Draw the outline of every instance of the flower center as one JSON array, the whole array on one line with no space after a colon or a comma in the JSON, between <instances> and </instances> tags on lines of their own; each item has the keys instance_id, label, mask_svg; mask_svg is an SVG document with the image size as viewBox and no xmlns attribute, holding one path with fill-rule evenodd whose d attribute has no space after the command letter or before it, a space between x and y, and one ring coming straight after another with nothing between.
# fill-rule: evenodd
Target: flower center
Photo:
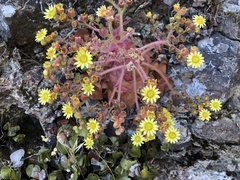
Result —
<instances>
[{"instance_id":1,"label":"flower center","mask_svg":"<svg viewBox=\"0 0 240 180\"><path fill-rule=\"evenodd\" d=\"M145 125L145 129L148 131L151 131L153 128L153 124L149 122L148 121Z\"/></svg>"},{"instance_id":2,"label":"flower center","mask_svg":"<svg viewBox=\"0 0 240 180\"><path fill-rule=\"evenodd\" d=\"M92 91L91 90L91 89L90 85L87 85L83 88L88 92Z\"/></svg>"},{"instance_id":3,"label":"flower center","mask_svg":"<svg viewBox=\"0 0 240 180\"><path fill-rule=\"evenodd\" d=\"M66 110L66 114L71 114L72 110L72 108L71 107L67 107Z\"/></svg>"},{"instance_id":4,"label":"flower center","mask_svg":"<svg viewBox=\"0 0 240 180\"><path fill-rule=\"evenodd\" d=\"M139 136L135 136L135 142L139 142L137 143L141 142L141 137Z\"/></svg>"},{"instance_id":5,"label":"flower center","mask_svg":"<svg viewBox=\"0 0 240 180\"><path fill-rule=\"evenodd\" d=\"M87 59L86 55L82 55L81 60L82 63L87 63L88 59Z\"/></svg>"},{"instance_id":6,"label":"flower center","mask_svg":"<svg viewBox=\"0 0 240 180\"><path fill-rule=\"evenodd\" d=\"M176 137L176 133L172 132L171 133L170 131L169 136L171 139L175 139Z\"/></svg>"},{"instance_id":7,"label":"flower center","mask_svg":"<svg viewBox=\"0 0 240 180\"><path fill-rule=\"evenodd\" d=\"M49 96L48 93L44 93L42 96L43 101L44 100L48 100Z\"/></svg>"},{"instance_id":8,"label":"flower center","mask_svg":"<svg viewBox=\"0 0 240 180\"><path fill-rule=\"evenodd\" d=\"M209 117L208 116L208 113L207 112L203 112L202 116L205 118Z\"/></svg>"},{"instance_id":9,"label":"flower center","mask_svg":"<svg viewBox=\"0 0 240 180\"><path fill-rule=\"evenodd\" d=\"M90 126L88 126L92 129L96 129L96 124L94 123L90 123Z\"/></svg>"},{"instance_id":10,"label":"flower center","mask_svg":"<svg viewBox=\"0 0 240 180\"><path fill-rule=\"evenodd\" d=\"M204 24L204 19L200 17L199 16L196 20L197 23L200 24Z\"/></svg>"},{"instance_id":11,"label":"flower center","mask_svg":"<svg viewBox=\"0 0 240 180\"><path fill-rule=\"evenodd\" d=\"M198 56L194 55L192 58L192 62L195 63L199 63L200 59Z\"/></svg>"},{"instance_id":12,"label":"flower center","mask_svg":"<svg viewBox=\"0 0 240 180\"><path fill-rule=\"evenodd\" d=\"M153 98L155 96L155 92L153 90L149 90L147 93L147 97L149 98Z\"/></svg>"},{"instance_id":13,"label":"flower center","mask_svg":"<svg viewBox=\"0 0 240 180\"><path fill-rule=\"evenodd\" d=\"M215 108L218 108L219 106L217 102L215 102L211 105Z\"/></svg>"}]
</instances>

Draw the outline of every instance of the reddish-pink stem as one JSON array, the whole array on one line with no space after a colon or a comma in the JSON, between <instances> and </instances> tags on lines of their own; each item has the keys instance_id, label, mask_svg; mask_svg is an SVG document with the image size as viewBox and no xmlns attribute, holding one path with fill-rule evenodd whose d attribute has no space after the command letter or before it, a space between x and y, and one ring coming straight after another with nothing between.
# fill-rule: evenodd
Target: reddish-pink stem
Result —
<instances>
[{"instance_id":1,"label":"reddish-pink stem","mask_svg":"<svg viewBox=\"0 0 240 180\"><path fill-rule=\"evenodd\" d=\"M135 68L132 72L133 78L133 84L134 94L136 106L136 109L138 112L139 108L138 99L137 94L137 90L136 79L136 75Z\"/></svg>"},{"instance_id":2,"label":"reddish-pink stem","mask_svg":"<svg viewBox=\"0 0 240 180\"><path fill-rule=\"evenodd\" d=\"M136 64L135 63L136 67L140 72L143 77L144 81L148 79L148 76L147 75L141 66L137 63Z\"/></svg>"},{"instance_id":3,"label":"reddish-pink stem","mask_svg":"<svg viewBox=\"0 0 240 180\"><path fill-rule=\"evenodd\" d=\"M98 74L100 76L102 76L113 71L115 71L119 69L121 69L125 67L125 65L119 65L121 66L117 66L104 71Z\"/></svg>"},{"instance_id":4,"label":"reddish-pink stem","mask_svg":"<svg viewBox=\"0 0 240 180\"><path fill-rule=\"evenodd\" d=\"M109 105L111 105L113 98L114 95L116 91L117 87L114 87L113 91L109 100Z\"/></svg>"},{"instance_id":5,"label":"reddish-pink stem","mask_svg":"<svg viewBox=\"0 0 240 180\"><path fill-rule=\"evenodd\" d=\"M82 25L87 27L93 30L94 31L99 32L100 30L86 23L79 23L79 25Z\"/></svg>"},{"instance_id":6,"label":"reddish-pink stem","mask_svg":"<svg viewBox=\"0 0 240 180\"><path fill-rule=\"evenodd\" d=\"M166 45L170 46L171 44L170 45L169 40L160 40L153 42L141 47L141 48L138 49L142 51L141 54L141 56L143 56L148 52L152 50L154 48L160 45Z\"/></svg>"},{"instance_id":7,"label":"reddish-pink stem","mask_svg":"<svg viewBox=\"0 0 240 180\"><path fill-rule=\"evenodd\" d=\"M135 70L136 69L141 78L143 82L144 84L144 82L146 79L145 80L142 74L138 68L136 66Z\"/></svg>"},{"instance_id":8,"label":"reddish-pink stem","mask_svg":"<svg viewBox=\"0 0 240 180\"><path fill-rule=\"evenodd\" d=\"M125 70L126 69L122 69L121 74L116 85L118 85L118 97L117 98L119 103L120 103L121 93L122 83Z\"/></svg>"}]
</instances>

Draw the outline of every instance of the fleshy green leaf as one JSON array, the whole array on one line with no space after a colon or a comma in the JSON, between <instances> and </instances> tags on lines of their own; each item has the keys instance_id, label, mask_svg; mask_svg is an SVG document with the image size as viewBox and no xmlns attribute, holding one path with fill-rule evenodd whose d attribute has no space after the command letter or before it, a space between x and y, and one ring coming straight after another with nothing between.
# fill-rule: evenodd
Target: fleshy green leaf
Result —
<instances>
[{"instance_id":1,"label":"fleshy green leaf","mask_svg":"<svg viewBox=\"0 0 240 180\"><path fill-rule=\"evenodd\" d=\"M133 157L137 157L138 159L141 155L141 152L140 147L134 146L132 146L132 147L129 152L129 154Z\"/></svg>"},{"instance_id":2,"label":"fleshy green leaf","mask_svg":"<svg viewBox=\"0 0 240 180\"><path fill-rule=\"evenodd\" d=\"M99 180L100 179L99 176L93 173L89 173L91 174L88 174L87 179L92 180Z\"/></svg>"},{"instance_id":3,"label":"fleshy green leaf","mask_svg":"<svg viewBox=\"0 0 240 180\"><path fill-rule=\"evenodd\" d=\"M138 162L136 161L134 161L128 160L124 158L122 158L120 163L121 167L125 170L129 170L132 165Z\"/></svg>"}]
</instances>

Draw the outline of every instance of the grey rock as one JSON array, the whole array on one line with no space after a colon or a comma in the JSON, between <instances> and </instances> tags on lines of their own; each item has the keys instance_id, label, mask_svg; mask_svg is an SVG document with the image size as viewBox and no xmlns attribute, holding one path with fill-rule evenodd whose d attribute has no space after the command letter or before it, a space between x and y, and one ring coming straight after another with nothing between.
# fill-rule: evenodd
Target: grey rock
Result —
<instances>
[{"instance_id":1,"label":"grey rock","mask_svg":"<svg viewBox=\"0 0 240 180\"><path fill-rule=\"evenodd\" d=\"M218 121L203 122L199 120L196 121L192 126L192 132L196 137L207 140L213 141L216 143L227 143L240 144L240 133L239 128L240 120L238 115L238 118L232 119L225 117L223 117L217 120Z\"/></svg>"},{"instance_id":2,"label":"grey rock","mask_svg":"<svg viewBox=\"0 0 240 180\"><path fill-rule=\"evenodd\" d=\"M198 79L202 83L207 87L206 92L213 98L221 98L224 102L230 95L229 89L235 85L239 80L239 59L238 55L240 51L240 42L230 40L218 33L215 33L211 37L207 38L207 37L200 41L199 40L198 46L200 51L203 55L205 60L206 66L202 72L196 73Z\"/></svg>"}]
</instances>

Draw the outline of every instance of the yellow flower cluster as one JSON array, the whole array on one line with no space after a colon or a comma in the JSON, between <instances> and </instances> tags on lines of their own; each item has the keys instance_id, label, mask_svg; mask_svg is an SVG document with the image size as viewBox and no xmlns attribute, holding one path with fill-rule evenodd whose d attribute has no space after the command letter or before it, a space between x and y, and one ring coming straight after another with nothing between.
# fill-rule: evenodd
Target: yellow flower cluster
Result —
<instances>
[{"instance_id":1,"label":"yellow flower cluster","mask_svg":"<svg viewBox=\"0 0 240 180\"><path fill-rule=\"evenodd\" d=\"M213 99L210 101L210 105L209 106L211 111L215 112L220 111L222 106L221 102L217 99ZM208 121L210 120L211 116L211 112L207 109L202 109L199 113L199 119L203 121L207 120Z\"/></svg>"},{"instance_id":2,"label":"yellow flower cluster","mask_svg":"<svg viewBox=\"0 0 240 180\"><path fill-rule=\"evenodd\" d=\"M146 142L150 141L155 139L156 134L159 128L158 124L156 120L154 120L155 115L152 115L154 114L148 112L146 118L140 122L139 127L133 135L132 134L131 140L133 145L136 146L140 146ZM174 123L173 119L171 114L167 109L163 108L163 113L164 115L167 119L166 123L168 123L168 128L166 132L164 133L166 142L171 143L176 143L180 138L180 132L176 129L173 127Z\"/></svg>"}]
</instances>

